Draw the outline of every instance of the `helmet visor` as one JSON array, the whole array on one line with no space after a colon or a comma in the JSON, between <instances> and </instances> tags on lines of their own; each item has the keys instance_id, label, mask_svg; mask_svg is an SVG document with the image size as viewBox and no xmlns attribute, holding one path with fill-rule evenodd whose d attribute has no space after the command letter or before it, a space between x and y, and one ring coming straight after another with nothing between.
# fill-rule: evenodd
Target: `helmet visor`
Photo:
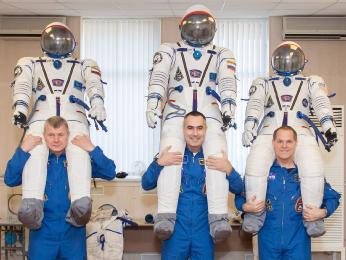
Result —
<instances>
[{"instance_id":1,"label":"helmet visor","mask_svg":"<svg viewBox=\"0 0 346 260\"><path fill-rule=\"evenodd\" d=\"M41 46L43 51L50 55L59 57L68 55L72 53L76 46L76 43L73 35L70 30L69 31L66 27L60 26L53 26L45 29L42 34L41 39Z\"/></svg>"},{"instance_id":2,"label":"helmet visor","mask_svg":"<svg viewBox=\"0 0 346 260\"><path fill-rule=\"evenodd\" d=\"M277 71L279 73L288 74L286 75L295 74L302 70L305 64L305 56L301 48L298 46L294 44L285 44L280 46L273 52L272 59L272 65L273 69Z\"/></svg>"},{"instance_id":3,"label":"helmet visor","mask_svg":"<svg viewBox=\"0 0 346 260\"><path fill-rule=\"evenodd\" d=\"M183 40L194 46L201 46L209 44L213 39L216 31L216 27L214 18L207 14L193 14L184 18L181 24L181 36Z\"/></svg>"}]
</instances>

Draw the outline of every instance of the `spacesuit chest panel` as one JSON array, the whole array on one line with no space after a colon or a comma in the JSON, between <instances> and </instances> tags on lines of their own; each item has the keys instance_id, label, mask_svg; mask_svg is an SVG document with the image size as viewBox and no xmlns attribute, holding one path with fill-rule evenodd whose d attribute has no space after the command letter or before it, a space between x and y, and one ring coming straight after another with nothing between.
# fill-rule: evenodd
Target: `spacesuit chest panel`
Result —
<instances>
[{"instance_id":1,"label":"spacesuit chest panel","mask_svg":"<svg viewBox=\"0 0 346 260\"><path fill-rule=\"evenodd\" d=\"M82 74L80 61L68 58L68 59L55 60L44 58L36 58L33 86L33 91L35 95L35 101L38 100L35 113L32 121L39 120L44 120L51 116L57 115L58 116L62 116L68 120L76 120L85 123L86 119L84 109L79 105L75 103L71 103L69 99L72 94L74 96L84 101L85 83ZM44 100L40 100L41 96L45 96ZM57 61L59 61L60 66L56 66ZM41 113L37 112L44 111Z\"/></svg>"},{"instance_id":2,"label":"spacesuit chest panel","mask_svg":"<svg viewBox=\"0 0 346 260\"><path fill-rule=\"evenodd\" d=\"M270 79L267 84L268 91L265 103L265 115L271 112L275 112L273 117L266 117L264 124L264 127L271 126L275 128L285 125L289 125L293 127L298 127L297 131L304 131L308 130L308 126L305 121L297 118L297 112L300 111L307 115L309 114L309 95L307 81L303 78L295 77L297 78L291 78L291 83L286 87L284 83L284 78L278 78Z\"/></svg>"},{"instance_id":3,"label":"spacesuit chest panel","mask_svg":"<svg viewBox=\"0 0 346 260\"><path fill-rule=\"evenodd\" d=\"M173 91L169 97L170 101L175 103L184 108L189 112L193 110L199 110L212 102L212 97L206 94L206 88L209 87L215 90L216 86L217 76L216 66L217 54L212 45L208 48L194 48L190 46L184 45L180 47L176 46L175 52L176 58L171 71L169 89L176 88L181 85L181 92L177 91Z\"/></svg>"}]
</instances>

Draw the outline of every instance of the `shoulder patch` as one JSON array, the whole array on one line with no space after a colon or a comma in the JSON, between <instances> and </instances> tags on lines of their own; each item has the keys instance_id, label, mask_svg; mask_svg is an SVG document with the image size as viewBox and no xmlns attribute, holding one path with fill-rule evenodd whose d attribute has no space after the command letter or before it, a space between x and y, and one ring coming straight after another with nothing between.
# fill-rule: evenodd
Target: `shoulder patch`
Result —
<instances>
[{"instance_id":1,"label":"shoulder patch","mask_svg":"<svg viewBox=\"0 0 346 260\"><path fill-rule=\"evenodd\" d=\"M155 65L161 62L163 58L161 53L157 52L154 54L153 60L153 64Z\"/></svg>"}]
</instances>

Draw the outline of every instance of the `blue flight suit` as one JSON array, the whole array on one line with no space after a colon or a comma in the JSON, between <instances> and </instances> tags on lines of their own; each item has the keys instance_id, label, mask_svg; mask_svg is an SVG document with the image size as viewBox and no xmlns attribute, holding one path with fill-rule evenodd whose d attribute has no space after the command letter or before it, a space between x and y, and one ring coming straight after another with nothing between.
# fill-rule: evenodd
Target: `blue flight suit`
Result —
<instances>
[{"instance_id":1,"label":"blue flight suit","mask_svg":"<svg viewBox=\"0 0 346 260\"><path fill-rule=\"evenodd\" d=\"M65 221L66 214L70 207L69 190L66 155L63 154L58 157L51 152L48 159L46 184L45 189L44 216L41 227L36 230L30 230L28 260L53 260L58 259L81 260L87 259L86 250L86 227L75 227ZM18 147L12 158L7 165L4 180L6 184L11 187L21 185L22 181L22 173L25 165L31 154ZM92 167L92 177L110 180L115 177L115 165L113 161L105 156L100 148L96 147L90 154Z\"/></svg>"},{"instance_id":2,"label":"blue flight suit","mask_svg":"<svg viewBox=\"0 0 346 260\"><path fill-rule=\"evenodd\" d=\"M205 194L205 181L206 173L204 163L204 158L202 148L195 156L187 147L185 150L182 168L181 183L181 189L178 202L176 223L174 231L170 239L163 241L162 252L162 259L166 260L173 259L185 260L189 257L190 260L205 260L214 259L214 244L209 231L207 198ZM142 186L144 190L154 189L157 185L158 178L163 166L158 165L156 161L153 161L145 173L142 178ZM227 178L229 182L229 190L234 193L241 193L243 185L240 175L233 169L231 173Z\"/></svg>"},{"instance_id":3,"label":"blue flight suit","mask_svg":"<svg viewBox=\"0 0 346 260\"><path fill-rule=\"evenodd\" d=\"M302 209L303 209L300 186L300 181L297 168L288 169L280 166L275 159L268 176L268 180L266 198L266 218L263 226L258 234L259 256L261 260L306 260L311 259L311 241L303 224ZM336 210L339 205L340 194L331 188L330 184L325 182L323 202L321 208L327 208L327 218ZM242 206L246 201L244 192L235 196L235 201L236 207L242 211Z\"/></svg>"}]
</instances>

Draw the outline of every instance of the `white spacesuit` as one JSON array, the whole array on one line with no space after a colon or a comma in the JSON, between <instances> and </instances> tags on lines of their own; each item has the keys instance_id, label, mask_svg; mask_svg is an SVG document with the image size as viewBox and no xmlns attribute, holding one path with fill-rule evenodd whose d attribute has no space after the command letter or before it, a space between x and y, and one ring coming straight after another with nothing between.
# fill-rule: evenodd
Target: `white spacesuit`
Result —
<instances>
[{"instance_id":1,"label":"white spacesuit","mask_svg":"<svg viewBox=\"0 0 346 260\"><path fill-rule=\"evenodd\" d=\"M236 63L233 53L229 49L217 47L211 44L216 30L214 17L206 7L197 4L188 9L180 24L180 30L183 41L169 44L162 44L153 59L153 67L150 78L147 108L147 122L149 127L154 128L162 112L162 125L160 151L171 145L171 152L178 151L184 154L185 143L183 133L183 121L186 114L192 111L198 111L206 115L207 125L207 131L203 150L205 158L211 155L221 156L221 150L227 151L226 137L223 131L234 125L234 114L236 106L236 81L235 77ZM167 239L171 234L174 228L181 177L181 165L165 167L161 173L158 182L158 213L155 223L154 231L162 239ZM217 172L206 168L206 183L208 194L209 221L211 233L215 240L223 239L231 231L227 221L228 205L227 207L228 186L224 173ZM221 104L221 113L219 107L218 100ZM220 95L216 92L217 87Z\"/></svg>"},{"instance_id":2,"label":"white spacesuit","mask_svg":"<svg viewBox=\"0 0 346 260\"><path fill-rule=\"evenodd\" d=\"M245 176L246 192L247 200L255 195L257 200L265 200L268 174L271 166L275 158L272 146L272 137L274 130L281 126L288 125L294 128L298 135L298 140L295 158L295 162L298 166L301 183L302 198L305 205L312 205L320 207L322 201L324 180L323 162L318 145L308 123L302 117L310 115L311 108L313 108L321 124L329 145L337 141L336 130L333 122L332 111L325 84L322 78L317 76L304 77L301 73L306 62L304 54L300 46L293 42L285 42L277 47L272 56L272 67L277 75L270 78L259 78L254 80L249 91L249 101L247 105L243 137L243 146L249 146L253 143L250 153L247 159ZM243 226L244 230L252 233L258 232L262 225L265 217L265 213L258 214L245 214ZM323 221L318 222L305 222L308 234L312 236L321 236L324 232ZM262 123L259 122L263 116Z\"/></svg>"},{"instance_id":3,"label":"white spacesuit","mask_svg":"<svg viewBox=\"0 0 346 260\"><path fill-rule=\"evenodd\" d=\"M91 214L90 186L91 171L90 156L83 150L69 142L78 134L89 134L89 125L85 110L87 106L84 102L84 96L86 92L91 104L89 116L101 124L106 118L103 99L104 95L100 71L95 61L91 60L80 60L70 57L76 46L73 34L68 27L60 23L52 23L47 26L41 35L41 46L45 56L36 58L30 57L20 58L14 71L15 77L13 84L13 123L18 126L27 129L26 133L42 137L43 133L45 120L53 116L61 116L67 120L70 132L68 145L66 149L69 185L71 200L71 206L66 220L77 227L86 224ZM23 192L23 198L18 217L28 228L35 229L40 227L43 216L43 201L46 182L48 151L47 147L44 143L32 149L30 158L24 167L22 188ZM32 97L34 102L31 114L28 113Z\"/></svg>"}]
</instances>

